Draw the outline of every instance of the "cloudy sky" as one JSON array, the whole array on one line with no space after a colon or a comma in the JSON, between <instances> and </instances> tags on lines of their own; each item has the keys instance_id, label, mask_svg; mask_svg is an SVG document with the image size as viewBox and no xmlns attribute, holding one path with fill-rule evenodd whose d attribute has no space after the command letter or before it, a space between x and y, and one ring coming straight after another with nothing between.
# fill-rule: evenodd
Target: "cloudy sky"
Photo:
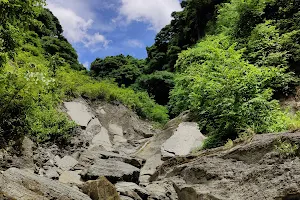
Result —
<instances>
[{"instance_id":1,"label":"cloudy sky","mask_svg":"<svg viewBox=\"0 0 300 200\"><path fill-rule=\"evenodd\" d=\"M69 41L73 44L79 55L80 62L87 66L97 57L103 57L111 55L125 54L129 54L138 58L146 58L146 46L151 46L154 42L154 38L157 32L163 27L171 21L171 12L181 10L180 4L180 0L47 0L47 6L58 18L64 29L64 34Z\"/></svg>"}]
</instances>

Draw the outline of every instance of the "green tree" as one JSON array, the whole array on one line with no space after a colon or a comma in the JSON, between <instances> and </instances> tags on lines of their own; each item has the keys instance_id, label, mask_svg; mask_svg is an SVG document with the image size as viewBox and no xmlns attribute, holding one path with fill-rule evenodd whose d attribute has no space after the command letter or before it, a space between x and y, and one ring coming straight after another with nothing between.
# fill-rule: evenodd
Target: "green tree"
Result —
<instances>
[{"instance_id":1,"label":"green tree","mask_svg":"<svg viewBox=\"0 0 300 200\"><path fill-rule=\"evenodd\" d=\"M98 58L93 62L91 64L91 75L95 77L104 78L109 79L107 78L114 79L120 86L123 85L128 86L134 83L136 80L141 74L145 67L144 66L144 62L143 60L139 60L131 56L125 56L121 54L122 55L113 56L109 56L103 59L99 58Z\"/></svg>"},{"instance_id":2,"label":"green tree","mask_svg":"<svg viewBox=\"0 0 300 200\"><path fill-rule=\"evenodd\" d=\"M191 110L196 118L198 119L201 131L209 135L205 147L214 147L222 145L229 138L233 139L241 132L249 128L258 133L264 133L274 131L279 131L286 128L279 119L282 114L278 102L272 99L273 91L271 88L275 86L282 87L285 83L284 79L288 79L290 75L284 73L285 69L272 67L257 67L242 59L243 54L242 50L235 50L236 46L230 42L229 37L221 35L217 36L208 36L194 48L181 53L177 62L176 67L180 73L175 80L175 87L171 94L171 98L170 105L174 113L179 113L185 110Z\"/></svg>"},{"instance_id":3,"label":"green tree","mask_svg":"<svg viewBox=\"0 0 300 200\"><path fill-rule=\"evenodd\" d=\"M183 10L179 12L174 12L172 15L173 19L170 24L166 26L156 35L155 42L152 46L147 48L148 56L147 60L149 67L149 74L157 70L159 71L164 70L174 72L174 66L178 57L178 53L197 43L197 41L205 35L205 31L207 27L207 23L211 20L214 20L216 10L216 6L225 1L223 0L186 0L181 3Z\"/></svg>"},{"instance_id":4,"label":"green tree","mask_svg":"<svg viewBox=\"0 0 300 200\"><path fill-rule=\"evenodd\" d=\"M157 71L152 74L147 75L143 75L137 79L135 86L137 88L140 90L144 90L148 92L155 100L158 104L163 105L167 105L169 101L169 95L170 91L174 86L174 74L166 71Z\"/></svg>"}]
</instances>

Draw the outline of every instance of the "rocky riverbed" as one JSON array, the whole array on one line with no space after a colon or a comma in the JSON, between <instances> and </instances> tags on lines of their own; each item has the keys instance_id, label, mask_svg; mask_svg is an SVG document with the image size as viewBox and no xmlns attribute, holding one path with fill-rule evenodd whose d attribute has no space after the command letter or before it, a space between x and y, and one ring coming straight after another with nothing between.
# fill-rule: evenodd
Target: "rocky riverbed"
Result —
<instances>
[{"instance_id":1,"label":"rocky riverbed","mask_svg":"<svg viewBox=\"0 0 300 200\"><path fill-rule=\"evenodd\" d=\"M230 148L221 148L193 153L192 152L201 145L205 138L199 130L197 124L189 119L189 114L185 113L167 123L162 130L157 130L148 122L142 120L134 113L120 104L110 104L102 102L89 102L81 98L70 102L65 102L62 108L79 126L71 140L70 144L62 147L56 144L38 145L25 137L19 149L11 147L0 151L0 199L35 200L45 199L72 200L203 200L259 200L264 199L289 200L300 199L300 167L299 152L292 156L284 157L274 148L279 139L296 144L300 144L300 132L290 133L256 135L248 141L240 143Z\"/></svg>"}]
</instances>

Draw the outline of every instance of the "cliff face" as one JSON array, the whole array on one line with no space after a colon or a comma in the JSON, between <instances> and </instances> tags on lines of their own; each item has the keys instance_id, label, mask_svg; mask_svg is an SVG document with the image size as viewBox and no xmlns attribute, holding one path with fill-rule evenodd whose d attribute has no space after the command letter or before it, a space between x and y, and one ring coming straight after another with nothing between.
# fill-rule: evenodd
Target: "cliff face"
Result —
<instances>
[{"instance_id":1,"label":"cliff face","mask_svg":"<svg viewBox=\"0 0 300 200\"><path fill-rule=\"evenodd\" d=\"M19 199L23 200L40 199L90 199L159 200L228 200L252 200L268 199L285 200L300 199L300 165L298 145L300 141L300 132L291 133L256 135L234 143L230 146L195 153L191 153L201 145L205 138L199 130L196 123L190 121L188 113L184 113L166 124L163 130L155 130L150 123L142 120L135 114L122 105L99 102L88 102L83 99L77 99L71 102L64 102L63 110L80 126L68 146L60 147L56 145L37 145L27 138L23 140L20 150L7 149L0 152L0 166L3 171L0 174L0 199Z\"/></svg>"}]
</instances>

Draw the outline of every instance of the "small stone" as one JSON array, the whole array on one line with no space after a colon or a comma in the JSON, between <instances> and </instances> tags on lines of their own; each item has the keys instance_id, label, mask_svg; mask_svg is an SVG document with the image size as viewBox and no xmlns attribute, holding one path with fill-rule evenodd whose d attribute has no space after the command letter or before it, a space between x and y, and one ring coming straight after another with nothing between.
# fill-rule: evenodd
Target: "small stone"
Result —
<instances>
[{"instance_id":1,"label":"small stone","mask_svg":"<svg viewBox=\"0 0 300 200\"><path fill-rule=\"evenodd\" d=\"M46 177L51 179L56 180L59 178L59 175L56 169L52 168L48 170L47 170L45 174Z\"/></svg>"},{"instance_id":2,"label":"small stone","mask_svg":"<svg viewBox=\"0 0 300 200\"><path fill-rule=\"evenodd\" d=\"M65 157L56 161L57 166L63 170L65 171L69 171L71 169L77 164L78 164L78 161L73 158L74 157L69 156L65 156Z\"/></svg>"}]
</instances>

